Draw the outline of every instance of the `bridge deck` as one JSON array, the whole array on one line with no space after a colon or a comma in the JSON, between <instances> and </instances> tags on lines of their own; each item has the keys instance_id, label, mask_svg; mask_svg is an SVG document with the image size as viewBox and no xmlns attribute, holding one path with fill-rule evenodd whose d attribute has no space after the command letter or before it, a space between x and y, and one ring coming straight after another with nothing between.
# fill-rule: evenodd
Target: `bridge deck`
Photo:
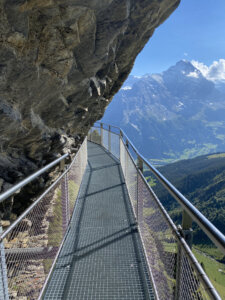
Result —
<instances>
[{"instance_id":1,"label":"bridge deck","mask_svg":"<svg viewBox=\"0 0 225 300\"><path fill-rule=\"evenodd\" d=\"M127 191L119 162L107 153L104 149L97 145L89 142L88 145L88 166L85 173L67 237L62 249L52 276L45 293L44 299L64 299L83 299L87 300L92 299L100 300L117 299L137 300L140 299L154 299L150 281L148 275L140 239L138 234Z\"/></svg>"}]
</instances>

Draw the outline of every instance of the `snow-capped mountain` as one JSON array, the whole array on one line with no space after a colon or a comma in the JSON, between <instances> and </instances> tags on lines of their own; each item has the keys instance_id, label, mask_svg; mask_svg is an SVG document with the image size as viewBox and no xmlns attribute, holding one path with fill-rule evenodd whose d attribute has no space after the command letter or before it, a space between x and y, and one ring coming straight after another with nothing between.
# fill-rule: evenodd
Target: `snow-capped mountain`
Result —
<instances>
[{"instance_id":1,"label":"snow-capped mountain","mask_svg":"<svg viewBox=\"0 0 225 300\"><path fill-rule=\"evenodd\" d=\"M139 77L130 75L119 92L108 107L102 121L121 126L127 132L134 142L148 158L180 158L191 157L201 154L219 151L225 151L225 80L210 80L192 63L186 60L182 60L167 70L159 74L149 74Z\"/></svg>"}]
</instances>

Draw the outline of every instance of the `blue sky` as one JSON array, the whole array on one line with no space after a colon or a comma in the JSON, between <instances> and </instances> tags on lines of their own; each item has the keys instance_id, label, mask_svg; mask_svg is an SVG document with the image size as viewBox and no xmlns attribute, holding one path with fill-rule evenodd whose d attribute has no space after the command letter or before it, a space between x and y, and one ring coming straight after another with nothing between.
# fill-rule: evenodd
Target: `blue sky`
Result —
<instances>
[{"instance_id":1,"label":"blue sky","mask_svg":"<svg viewBox=\"0 0 225 300\"><path fill-rule=\"evenodd\" d=\"M148 73L154 73L163 71L181 59L194 60L201 62L208 66L212 64L214 60L225 59L225 0L181 0L181 4L169 18L160 26L156 29L152 37L137 58L131 74L134 75L142 75Z\"/></svg>"}]
</instances>

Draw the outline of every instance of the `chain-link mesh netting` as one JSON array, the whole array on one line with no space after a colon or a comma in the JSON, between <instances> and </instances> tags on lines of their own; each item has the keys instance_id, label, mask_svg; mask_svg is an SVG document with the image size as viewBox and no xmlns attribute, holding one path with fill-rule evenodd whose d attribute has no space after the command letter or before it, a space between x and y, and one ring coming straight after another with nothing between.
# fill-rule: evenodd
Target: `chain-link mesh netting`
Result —
<instances>
[{"instance_id":1,"label":"chain-link mesh netting","mask_svg":"<svg viewBox=\"0 0 225 300\"><path fill-rule=\"evenodd\" d=\"M118 134L103 128L94 127L92 128L91 128L88 134L88 140L97 144L101 145L118 159L120 158L120 135ZM102 132L102 136L101 138L101 134ZM102 142L101 140L102 138Z\"/></svg>"},{"instance_id":2,"label":"chain-link mesh netting","mask_svg":"<svg viewBox=\"0 0 225 300\"><path fill-rule=\"evenodd\" d=\"M148 185L143 177L139 172L138 177L138 220L140 231L142 237L154 283L159 299L202 300L212 299L208 296L208 291L201 282L199 273L197 273L193 267L194 263L186 253L180 240L179 235L176 235L169 224L165 215L159 207L159 201L154 193Z\"/></svg>"},{"instance_id":3,"label":"chain-link mesh netting","mask_svg":"<svg viewBox=\"0 0 225 300\"><path fill-rule=\"evenodd\" d=\"M178 296L178 299L187 300L193 299L200 300L208 300L212 298L207 294L206 290L203 285L199 279L199 277L191 265L189 260L186 254L185 250L180 247L179 257L178 255L179 262L178 266L180 273L179 271L179 276L177 280L179 280L179 288L177 292Z\"/></svg>"},{"instance_id":4,"label":"chain-link mesh netting","mask_svg":"<svg viewBox=\"0 0 225 300\"><path fill-rule=\"evenodd\" d=\"M75 203L75 201L77 197L79 189L83 176L86 167L87 159L87 140L85 140L82 145L73 162L67 176L68 184L67 190L68 196L68 202L70 210L70 218L71 218L73 211Z\"/></svg>"},{"instance_id":5,"label":"chain-link mesh netting","mask_svg":"<svg viewBox=\"0 0 225 300\"><path fill-rule=\"evenodd\" d=\"M124 144L121 139L120 146L120 152L121 164L126 183L128 192L134 211L136 218L137 216L137 170L135 166L135 164L131 158L131 157L126 149L125 145Z\"/></svg>"},{"instance_id":6,"label":"chain-link mesh netting","mask_svg":"<svg viewBox=\"0 0 225 300\"><path fill-rule=\"evenodd\" d=\"M65 233L74 207L75 201L82 178L84 172L86 167L87 157L87 145L85 140L79 151L73 161L69 170L45 195L33 208L6 236L3 241L4 248L5 262L4 264L7 268L7 275L9 299L28 300L37 299L59 248ZM1 260L4 258L1 254Z\"/></svg>"},{"instance_id":7,"label":"chain-link mesh netting","mask_svg":"<svg viewBox=\"0 0 225 300\"><path fill-rule=\"evenodd\" d=\"M107 150L109 150L109 131L105 129L102 129L102 146Z\"/></svg>"},{"instance_id":8,"label":"chain-link mesh netting","mask_svg":"<svg viewBox=\"0 0 225 300\"><path fill-rule=\"evenodd\" d=\"M126 172L126 163L125 158L126 150L122 141L122 139L120 139L120 161L121 167L123 171L124 176L125 178Z\"/></svg>"},{"instance_id":9,"label":"chain-link mesh netting","mask_svg":"<svg viewBox=\"0 0 225 300\"><path fill-rule=\"evenodd\" d=\"M111 148L111 152L118 160L120 157L120 136L117 134L111 132L110 134Z\"/></svg>"},{"instance_id":10,"label":"chain-link mesh netting","mask_svg":"<svg viewBox=\"0 0 225 300\"><path fill-rule=\"evenodd\" d=\"M7 274L7 270L5 258L5 251L4 247L3 242L0 242L0 299L4 300L8 300L9 299L8 294L8 287ZM0 225L0 233L2 233L2 228Z\"/></svg>"},{"instance_id":11,"label":"chain-link mesh netting","mask_svg":"<svg viewBox=\"0 0 225 300\"><path fill-rule=\"evenodd\" d=\"M210 299L206 290L200 280L198 273L191 266L191 261L182 247L179 237L174 231L168 221L168 215L166 216L157 197L149 186L141 172L137 171L134 161L128 153L127 148L121 140L120 143L120 159L130 199L134 207L148 262L154 286L159 299L165 300L172 299L189 300L196 299L194 300Z\"/></svg>"},{"instance_id":12,"label":"chain-link mesh netting","mask_svg":"<svg viewBox=\"0 0 225 300\"><path fill-rule=\"evenodd\" d=\"M138 200L139 204L138 215L140 230L144 244L148 260L157 292L158 292L159 299L174 299L176 262L177 250L177 243L172 231L164 217L155 200L153 194L140 174L138 176Z\"/></svg>"},{"instance_id":13,"label":"chain-link mesh netting","mask_svg":"<svg viewBox=\"0 0 225 300\"><path fill-rule=\"evenodd\" d=\"M101 144L101 129L96 127L92 128L91 128L88 134L88 140L93 142L97 144Z\"/></svg>"}]
</instances>

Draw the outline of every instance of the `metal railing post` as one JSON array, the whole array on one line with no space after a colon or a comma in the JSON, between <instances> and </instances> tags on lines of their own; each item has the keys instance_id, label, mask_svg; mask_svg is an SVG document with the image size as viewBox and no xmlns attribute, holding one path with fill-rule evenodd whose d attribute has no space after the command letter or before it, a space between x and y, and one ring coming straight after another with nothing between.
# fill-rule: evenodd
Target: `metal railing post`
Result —
<instances>
[{"instance_id":1,"label":"metal railing post","mask_svg":"<svg viewBox=\"0 0 225 300\"><path fill-rule=\"evenodd\" d=\"M139 170L143 173L143 161L139 155L137 158L137 165Z\"/></svg>"},{"instance_id":2,"label":"metal railing post","mask_svg":"<svg viewBox=\"0 0 225 300\"><path fill-rule=\"evenodd\" d=\"M139 173L137 170L137 218L138 224L141 229L143 228L143 197L139 197ZM141 173L143 174L143 160L139 157L141 156L137 156L137 166Z\"/></svg>"},{"instance_id":3,"label":"metal railing post","mask_svg":"<svg viewBox=\"0 0 225 300\"><path fill-rule=\"evenodd\" d=\"M121 161L121 143L123 139L123 134L121 130L120 129L119 142L119 154L120 152L119 157L120 163Z\"/></svg>"},{"instance_id":4,"label":"metal railing post","mask_svg":"<svg viewBox=\"0 0 225 300\"><path fill-rule=\"evenodd\" d=\"M191 250L193 238L192 221L192 219L185 210L183 210L182 215L182 226L178 226L178 228L181 234L190 248ZM185 280L185 276L182 276L182 270L184 270L184 273L186 268L182 268L182 252L180 244L178 244L177 254L176 271L176 283L175 296L175 300L177 300L179 299L181 284L181 279L184 278Z\"/></svg>"},{"instance_id":5,"label":"metal railing post","mask_svg":"<svg viewBox=\"0 0 225 300\"><path fill-rule=\"evenodd\" d=\"M143 228L143 197L139 197L139 173L137 170L137 218L138 224L141 229ZM141 173L143 174L143 161L140 156L137 156L137 166Z\"/></svg>"},{"instance_id":6,"label":"metal railing post","mask_svg":"<svg viewBox=\"0 0 225 300\"><path fill-rule=\"evenodd\" d=\"M0 295L2 296L0 296L2 300L9 300L8 287L7 272L7 268L5 256L5 251L3 241L1 241L0 244ZM2 228L0 225L0 233L2 233Z\"/></svg>"},{"instance_id":7,"label":"metal railing post","mask_svg":"<svg viewBox=\"0 0 225 300\"><path fill-rule=\"evenodd\" d=\"M64 159L60 161L60 171L63 171L65 167L65 159Z\"/></svg>"},{"instance_id":8,"label":"metal railing post","mask_svg":"<svg viewBox=\"0 0 225 300\"><path fill-rule=\"evenodd\" d=\"M111 127L109 124L108 133L108 150L111 154Z\"/></svg>"},{"instance_id":9,"label":"metal railing post","mask_svg":"<svg viewBox=\"0 0 225 300\"><path fill-rule=\"evenodd\" d=\"M100 131L101 135L101 138L100 143L102 147L103 145L103 125L104 124L100 123L100 127L101 127Z\"/></svg>"},{"instance_id":10,"label":"metal railing post","mask_svg":"<svg viewBox=\"0 0 225 300\"><path fill-rule=\"evenodd\" d=\"M182 234L186 242L190 248L191 250L192 246L193 236L192 223L192 219L189 215L185 210L183 210L182 215Z\"/></svg>"},{"instance_id":11,"label":"metal railing post","mask_svg":"<svg viewBox=\"0 0 225 300\"><path fill-rule=\"evenodd\" d=\"M181 277L182 265L181 267L182 262L181 251L181 246L179 242L178 243L177 248L176 265L176 278L175 291L174 300L179 300L180 289L181 281Z\"/></svg>"},{"instance_id":12,"label":"metal railing post","mask_svg":"<svg viewBox=\"0 0 225 300\"><path fill-rule=\"evenodd\" d=\"M125 160L125 179L126 181L128 170L128 152L129 146L129 142L126 138L126 144L125 142L126 146L126 150L125 155L126 153Z\"/></svg>"},{"instance_id":13,"label":"metal railing post","mask_svg":"<svg viewBox=\"0 0 225 300\"><path fill-rule=\"evenodd\" d=\"M62 220L63 234L65 234L67 227L69 223L70 216L69 205L68 185L68 177L67 172L61 182L61 195L62 213Z\"/></svg>"},{"instance_id":14,"label":"metal railing post","mask_svg":"<svg viewBox=\"0 0 225 300\"><path fill-rule=\"evenodd\" d=\"M90 135L89 138L91 142L93 141L92 138L93 129L91 127L90 131Z\"/></svg>"}]
</instances>

